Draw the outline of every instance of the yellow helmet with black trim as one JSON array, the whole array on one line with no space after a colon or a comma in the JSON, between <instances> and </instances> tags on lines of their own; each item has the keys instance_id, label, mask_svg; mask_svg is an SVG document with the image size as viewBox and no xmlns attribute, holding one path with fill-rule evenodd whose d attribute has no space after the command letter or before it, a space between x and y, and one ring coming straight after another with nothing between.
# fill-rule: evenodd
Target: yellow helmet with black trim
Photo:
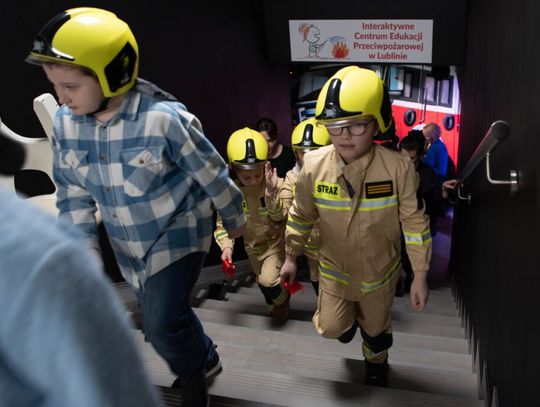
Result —
<instances>
[{"instance_id":1,"label":"yellow helmet with black trim","mask_svg":"<svg viewBox=\"0 0 540 407\"><path fill-rule=\"evenodd\" d=\"M262 134L252 129L246 127L232 133L227 144L227 154L230 165L240 169L255 169L265 164L268 156L268 146L266 141Z\"/></svg>"},{"instance_id":2,"label":"yellow helmet with black trim","mask_svg":"<svg viewBox=\"0 0 540 407\"><path fill-rule=\"evenodd\" d=\"M328 80L320 91L316 106L316 117L317 121L327 126L342 127L348 125L353 121L365 116L373 116L377 121L381 132L386 132L392 123L391 101L383 82L374 71L354 66L349 66L341 69Z\"/></svg>"},{"instance_id":3,"label":"yellow helmet with black trim","mask_svg":"<svg viewBox=\"0 0 540 407\"><path fill-rule=\"evenodd\" d=\"M298 124L293 131L291 138L291 144L294 151L298 151L305 152L319 148L330 144L330 136L327 130L324 126L317 126L317 122L315 118L312 117Z\"/></svg>"},{"instance_id":4,"label":"yellow helmet with black trim","mask_svg":"<svg viewBox=\"0 0 540 407\"><path fill-rule=\"evenodd\" d=\"M25 61L40 65L44 63L59 63L87 68L96 75L105 97L112 97L125 93L135 84L138 75L139 57L138 45L128 25L113 13L102 9L87 7L80 7L67 10L51 19L41 30L34 41L32 50Z\"/></svg>"}]
</instances>

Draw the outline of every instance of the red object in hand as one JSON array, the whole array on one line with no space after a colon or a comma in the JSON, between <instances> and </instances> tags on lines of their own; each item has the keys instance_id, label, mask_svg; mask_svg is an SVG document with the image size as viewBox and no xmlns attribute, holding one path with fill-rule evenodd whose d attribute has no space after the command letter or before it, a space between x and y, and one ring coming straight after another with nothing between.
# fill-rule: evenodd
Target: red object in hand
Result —
<instances>
[{"instance_id":1,"label":"red object in hand","mask_svg":"<svg viewBox=\"0 0 540 407\"><path fill-rule=\"evenodd\" d=\"M303 286L300 282L296 281L291 285L290 285L288 281L285 281L284 284L284 288L288 291L291 296L293 295L300 290L303 290L304 287Z\"/></svg>"},{"instance_id":2,"label":"red object in hand","mask_svg":"<svg viewBox=\"0 0 540 407\"><path fill-rule=\"evenodd\" d=\"M228 259L224 259L222 263L222 270L224 274L228 277L234 277L236 270L236 265L231 261L226 260Z\"/></svg>"}]
</instances>

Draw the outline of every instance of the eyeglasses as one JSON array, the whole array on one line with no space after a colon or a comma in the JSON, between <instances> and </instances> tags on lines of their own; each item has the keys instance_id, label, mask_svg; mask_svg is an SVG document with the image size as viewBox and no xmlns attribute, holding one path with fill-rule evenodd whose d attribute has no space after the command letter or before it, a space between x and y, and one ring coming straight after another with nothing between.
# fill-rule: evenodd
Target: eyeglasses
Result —
<instances>
[{"instance_id":1,"label":"eyeglasses","mask_svg":"<svg viewBox=\"0 0 540 407\"><path fill-rule=\"evenodd\" d=\"M332 136L337 136L342 135L343 129L347 128L348 133L354 136L360 136L364 134L368 125L377 119L372 119L365 122L357 122L348 126L336 127L327 127L328 133Z\"/></svg>"}]
</instances>

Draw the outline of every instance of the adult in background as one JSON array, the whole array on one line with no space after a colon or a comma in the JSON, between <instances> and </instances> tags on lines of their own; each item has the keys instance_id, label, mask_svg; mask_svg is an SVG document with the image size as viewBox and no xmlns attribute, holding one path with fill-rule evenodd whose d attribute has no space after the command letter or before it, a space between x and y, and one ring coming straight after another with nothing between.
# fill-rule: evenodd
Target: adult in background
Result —
<instances>
[{"instance_id":1,"label":"adult in background","mask_svg":"<svg viewBox=\"0 0 540 407\"><path fill-rule=\"evenodd\" d=\"M430 122L423 127L422 132L426 141L426 151L422 161L433 169L441 185L446 179L448 164L448 152L446 147L440 138L441 136L441 129L439 125L433 122Z\"/></svg>"},{"instance_id":2,"label":"adult in background","mask_svg":"<svg viewBox=\"0 0 540 407\"><path fill-rule=\"evenodd\" d=\"M278 137L279 134L276 123L271 119L266 117L258 120L254 129L261 133L266 140L268 147L268 160L273 168L277 168L277 176L280 178L284 178L287 172L295 166L296 160L293 150L290 146L284 145L279 142Z\"/></svg>"}]
</instances>

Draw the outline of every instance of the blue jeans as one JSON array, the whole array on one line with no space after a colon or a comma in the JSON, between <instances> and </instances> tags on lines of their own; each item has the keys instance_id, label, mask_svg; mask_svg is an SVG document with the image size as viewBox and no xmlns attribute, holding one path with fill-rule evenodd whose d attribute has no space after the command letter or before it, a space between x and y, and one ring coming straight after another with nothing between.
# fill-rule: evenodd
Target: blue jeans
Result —
<instances>
[{"instance_id":1,"label":"blue jeans","mask_svg":"<svg viewBox=\"0 0 540 407\"><path fill-rule=\"evenodd\" d=\"M146 337L156 350L168 363L171 370L178 376L189 377L202 371L215 354L213 342L205 333L198 318L193 311L190 305L190 295L200 273L206 254L205 252L196 252L188 255L148 278L145 283L142 302L143 324Z\"/></svg>"}]
</instances>

